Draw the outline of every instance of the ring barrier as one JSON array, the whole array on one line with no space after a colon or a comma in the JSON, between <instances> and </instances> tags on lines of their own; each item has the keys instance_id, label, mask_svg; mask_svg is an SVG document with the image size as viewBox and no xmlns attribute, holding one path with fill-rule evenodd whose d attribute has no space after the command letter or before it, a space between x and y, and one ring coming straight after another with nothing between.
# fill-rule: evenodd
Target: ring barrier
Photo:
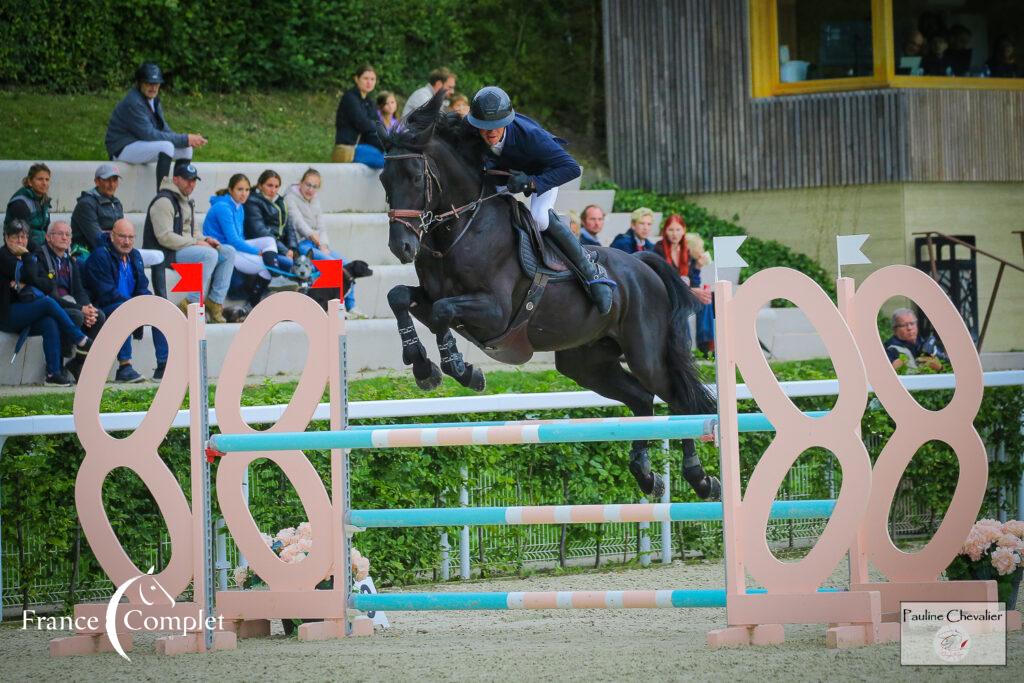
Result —
<instances>
[{"instance_id":1,"label":"ring barrier","mask_svg":"<svg viewBox=\"0 0 1024 683\"><path fill-rule=\"evenodd\" d=\"M726 607L726 626L708 632L709 647L783 642L783 623L821 623L830 647L883 642L899 638L893 615L900 600L996 600L993 581L941 582L939 576L958 551L981 506L987 474L985 450L973 425L982 394L980 362L962 322L938 285L914 268L893 265L869 276L857 291L849 278L838 279L838 307L813 280L794 270L774 268L759 272L734 292L730 282L715 283L719 415L348 427L345 320L339 301L331 301L326 313L304 294L280 292L259 303L235 336L223 366L214 401L222 434L208 437L204 310L192 303L187 316L157 297L136 298L116 311L95 342L75 397L74 417L86 454L76 485L76 506L88 541L104 571L116 585L134 582L112 625L77 618L99 615L105 605L76 605L76 634L50 642L54 656L132 647L132 630L119 621L127 610L154 617L183 613L222 617L157 640L157 651L168 653L234 648L237 637L269 634L269 618L321 619L299 626L299 639L316 640L372 633L372 622L361 613L376 610L688 607ZM351 535L367 528L662 521L723 521L726 574L725 589L527 593L449 593L353 594L350 564ZM694 438L712 438L720 445L723 502L389 510L352 510L348 482L348 449ZM818 329L840 380L836 405L829 411L802 413L783 392L760 350L754 328L758 310L776 297L792 300ZM936 325L952 358L956 387L953 400L942 411L925 411L904 389L886 357L874 325L879 306L892 295L906 295L921 305ZM158 325L173 342L168 372L143 423L127 439L112 439L99 424L98 400L113 353L130 331L143 324ZM897 484L918 446L935 438L956 449L960 470L956 493L937 533L921 551L907 554L894 548L886 523ZM106 476L115 466L133 470L149 485L172 537L172 561L161 573L151 576L130 562L111 527L99 495ZM260 432L247 425L240 412L243 380L267 333L279 321L294 321L305 330L310 349L296 392L276 423ZM297 491L313 530L313 550L302 563L286 564L265 546L245 501L241 481L250 462L260 457L274 460ZM215 460L219 503L229 531L268 591L213 591L209 476ZM775 501L776 491L797 457L811 446L830 449L843 469L836 501ZM155 451L179 409L185 389L202 399L190 402L191 506ZM770 551L766 537L769 518L829 518L819 541L801 561L782 563ZM898 427L873 468L858 432L867 402L869 384ZM748 431L775 432L740 496L739 433ZM325 387L329 387L331 431L306 432ZM737 414L736 371L741 372L762 413ZM330 493L302 451L331 450ZM847 554L850 558L850 590L821 588ZM886 574L886 582L871 582L866 574L869 559ZM329 591L315 588L327 576L333 580ZM747 574L764 588L746 588ZM153 631L171 631L155 618ZM191 584L192 600L178 600ZM158 587L168 600L151 599Z\"/></svg>"}]
</instances>

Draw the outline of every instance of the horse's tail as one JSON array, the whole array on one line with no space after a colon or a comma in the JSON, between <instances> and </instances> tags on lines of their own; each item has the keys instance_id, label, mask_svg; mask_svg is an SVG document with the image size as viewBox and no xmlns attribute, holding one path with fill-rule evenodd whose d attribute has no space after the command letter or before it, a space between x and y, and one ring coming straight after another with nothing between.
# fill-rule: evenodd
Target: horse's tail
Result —
<instances>
[{"instance_id":1,"label":"horse's tail","mask_svg":"<svg viewBox=\"0 0 1024 683\"><path fill-rule=\"evenodd\" d=\"M702 305L665 259L652 252L637 252L635 256L651 267L664 283L669 297L670 315L666 361L675 395L672 400L689 414L712 414L717 412L717 404L700 377L690 351L691 345L688 316L699 311Z\"/></svg>"}]
</instances>

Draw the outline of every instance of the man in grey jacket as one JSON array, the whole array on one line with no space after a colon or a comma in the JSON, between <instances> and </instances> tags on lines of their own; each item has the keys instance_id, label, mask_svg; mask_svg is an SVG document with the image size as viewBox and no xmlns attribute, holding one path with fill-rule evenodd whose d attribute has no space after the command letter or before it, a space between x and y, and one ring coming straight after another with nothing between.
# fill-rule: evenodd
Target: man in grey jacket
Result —
<instances>
[{"instance_id":1,"label":"man in grey jacket","mask_svg":"<svg viewBox=\"0 0 1024 683\"><path fill-rule=\"evenodd\" d=\"M157 195L149 206L144 231L144 247L160 247L171 256L171 260L178 263L203 263L203 288L208 322L215 323L227 322L223 315L223 303L226 297L233 271L236 252L233 247L203 235L201 226L195 223L194 202L190 198L200 178L194 165L185 161L177 164L172 178L165 179ZM190 292L181 304L183 311L187 311L188 302L198 302L198 294Z\"/></svg>"},{"instance_id":2,"label":"man in grey jacket","mask_svg":"<svg viewBox=\"0 0 1024 683\"><path fill-rule=\"evenodd\" d=\"M446 89L446 94L450 96L454 92L456 85L456 75L445 67L440 67L429 74L427 84L411 93L403 108L402 115L403 119L416 109L429 102L442 87ZM446 100L443 110L447 110L448 103Z\"/></svg>"},{"instance_id":3,"label":"man in grey jacket","mask_svg":"<svg viewBox=\"0 0 1024 683\"><path fill-rule=\"evenodd\" d=\"M159 94L160 88L164 81L160 67L152 63L144 63L136 70L136 84L116 106L111 116L105 136L105 146L111 159L133 164L144 164L157 161L156 180L158 192L163 179L167 177L174 159L191 159L193 150L206 144L208 139L197 133L175 133L166 122Z\"/></svg>"}]
</instances>

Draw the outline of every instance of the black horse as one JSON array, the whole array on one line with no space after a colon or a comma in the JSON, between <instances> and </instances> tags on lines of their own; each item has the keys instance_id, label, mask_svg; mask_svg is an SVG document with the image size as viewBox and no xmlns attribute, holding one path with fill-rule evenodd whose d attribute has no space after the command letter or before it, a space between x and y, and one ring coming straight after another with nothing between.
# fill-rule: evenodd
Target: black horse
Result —
<instances>
[{"instance_id":1,"label":"black horse","mask_svg":"<svg viewBox=\"0 0 1024 683\"><path fill-rule=\"evenodd\" d=\"M452 115L439 116L444 89L429 103L406 118L403 129L391 135L379 130L388 155L380 178L390 207L389 248L403 264L414 260L420 286L396 286L387 295L402 338L404 364L411 365L418 385L425 390L438 386L442 370L467 387L483 390L482 371L464 362L450 330L454 329L499 361L523 363L536 351L554 351L558 371L601 395L622 402L637 416L654 415L654 394L664 398L673 414L706 414L716 412L715 404L700 380L691 356L687 316L701 305L664 260L653 254L630 255L614 249L597 248L597 260L618 285L611 313L601 317L578 282L572 279L549 283L539 302L534 300L536 281L527 277L520 266L514 217L515 201L496 193L481 173L483 142ZM718 498L721 490L719 479L705 474L692 440L684 440L684 476L701 499ZM650 470L646 441L636 441L632 446L630 469L644 494L661 497L663 478ZM417 335L410 313L434 333L441 356L441 370L431 361ZM629 371L619 363L623 355Z\"/></svg>"}]
</instances>

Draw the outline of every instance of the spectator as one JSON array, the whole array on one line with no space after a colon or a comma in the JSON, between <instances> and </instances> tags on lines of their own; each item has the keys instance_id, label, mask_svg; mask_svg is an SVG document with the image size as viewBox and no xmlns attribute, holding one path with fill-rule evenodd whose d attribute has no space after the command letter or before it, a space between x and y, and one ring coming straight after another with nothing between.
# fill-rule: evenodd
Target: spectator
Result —
<instances>
[{"instance_id":1,"label":"spectator","mask_svg":"<svg viewBox=\"0 0 1024 683\"><path fill-rule=\"evenodd\" d=\"M686 240L687 233L685 221L680 214L672 214L666 219L662 229L662 237L654 247L654 251L664 257L680 276L690 287L697 299L703 304L709 304L711 300L711 291L701 287L700 278L700 269L696 268L695 278L691 278L690 271L692 261Z\"/></svg>"},{"instance_id":2,"label":"spectator","mask_svg":"<svg viewBox=\"0 0 1024 683\"><path fill-rule=\"evenodd\" d=\"M937 35L929 40L928 47L928 51L922 61L921 65L924 75L931 76L946 76L952 74L952 70L947 57L946 53L948 49L948 42L944 36Z\"/></svg>"},{"instance_id":3,"label":"spectator","mask_svg":"<svg viewBox=\"0 0 1024 683\"><path fill-rule=\"evenodd\" d=\"M22 188L15 192L9 201L6 209L5 226L15 219L20 219L26 222L29 228L31 248L37 248L45 242L45 235L50 222L50 212L51 200L48 194L51 178L51 171L45 163L37 163L30 166L27 176L22 179Z\"/></svg>"},{"instance_id":4,"label":"spectator","mask_svg":"<svg viewBox=\"0 0 1024 683\"><path fill-rule=\"evenodd\" d=\"M586 206L581 214L582 229L579 235L582 244L592 246L602 246L597 236L603 228L605 219L605 214L602 208L594 204Z\"/></svg>"},{"instance_id":5,"label":"spectator","mask_svg":"<svg viewBox=\"0 0 1024 683\"><path fill-rule=\"evenodd\" d=\"M456 75L444 66L434 70L429 74L427 84L412 92L406 102L401 115L403 119L411 113L431 100L442 87L446 89L446 93L450 95L454 92L456 85Z\"/></svg>"},{"instance_id":6,"label":"spectator","mask_svg":"<svg viewBox=\"0 0 1024 683\"><path fill-rule=\"evenodd\" d=\"M894 369L898 369L906 365L910 368L917 368L919 364L924 364L936 371L941 370L941 361L947 358L932 334L926 339L919 338L917 317L913 310L899 307L892 315L893 335L884 344L887 355Z\"/></svg>"},{"instance_id":7,"label":"spectator","mask_svg":"<svg viewBox=\"0 0 1024 683\"><path fill-rule=\"evenodd\" d=\"M36 254L41 274L47 275L41 280L46 286L41 288L44 293L51 297L60 305L76 327L83 330L88 337L95 339L105 320L105 314L92 304L81 274L78 260L71 255L72 229L66 221L54 221L47 231L45 244L37 250ZM74 357L65 367L77 383L85 357L74 353ZM70 340L65 338L62 350L62 356L73 356Z\"/></svg>"},{"instance_id":8,"label":"spectator","mask_svg":"<svg viewBox=\"0 0 1024 683\"><path fill-rule=\"evenodd\" d=\"M52 298L42 292L48 285L46 276L40 271L35 255L29 252L29 226L23 219L13 219L4 226L4 244L0 249L0 321L0 330L18 335L27 329L29 335L42 335L46 371L45 384L51 386L71 386L75 382L62 365L62 337L74 345L73 351L81 356L87 354L92 342L81 329L75 325L61 306Z\"/></svg>"},{"instance_id":9,"label":"spectator","mask_svg":"<svg viewBox=\"0 0 1024 683\"><path fill-rule=\"evenodd\" d=\"M128 219L118 219L110 232L101 236L101 245L85 262L83 276L93 302L109 318L115 310L132 298L151 294L141 255L134 247L136 229ZM118 366L114 380L119 383L135 383L143 381L143 377L132 367L132 337L127 337L117 354ZM153 327L152 334L157 366L153 376L154 381L160 381L164 375L168 353L167 340L158 328Z\"/></svg>"},{"instance_id":10,"label":"spectator","mask_svg":"<svg viewBox=\"0 0 1024 683\"><path fill-rule=\"evenodd\" d=\"M580 235L580 218L578 213L572 210L566 211L566 213L570 231L578 239Z\"/></svg>"},{"instance_id":11,"label":"spectator","mask_svg":"<svg viewBox=\"0 0 1024 683\"><path fill-rule=\"evenodd\" d=\"M393 132L399 127L399 120L396 114L398 105L394 93L387 91L381 91L376 99L377 113L378 119L389 134Z\"/></svg>"},{"instance_id":12,"label":"spectator","mask_svg":"<svg viewBox=\"0 0 1024 683\"><path fill-rule=\"evenodd\" d=\"M326 260L342 260L342 256L330 249L327 232L322 226L322 210L317 195L321 188L322 180L321 175L312 167L304 172L300 182L291 186L284 196L288 214L299 240L298 251L303 254L310 253L313 259ZM352 318L364 317L362 313L356 309L354 293L355 282L345 295L345 306Z\"/></svg>"},{"instance_id":13,"label":"spectator","mask_svg":"<svg viewBox=\"0 0 1024 683\"><path fill-rule=\"evenodd\" d=\"M987 65L991 76L1001 78L1021 78L1021 69L1016 60L1014 43L1008 35L1001 35L995 42L995 46Z\"/></svg>"},{"instance_id":14,"label":"spectator","mask_svg":"<svg viewBox=\"0 0 1024 683\"><path fill-rule=\"evenodd\" d=\"M376 131L377 114L372 100L368 97L376 85L376 73L371 65L367 64L360 67L355 73L353 78L355 85L343 94L336 113L336 127L335 148L331 160L337 163L362 163L374 169L384 168L383 146Z\"/></svg>"},{"instance_id":15,"label":"spectator","mask_svg":"<svg viewBox=\"0 0 1024 683\"><path fill-rule=\"evenodd\" d=\"M156 187L159 192L163 179L170 175L173 159L191 159L195 148L201 147L209 141L198 133L176 133L167 124L159 94L160 88L164 81L160 67L152 63L143 63L136 71L135 78L136 84L114 108L106 131L105 146L112 160L133 164L144 164L156 161Z\"/></svg>"},{"instance_id":16,"label":"spectator","mask_svg":"<svg viewBox=\"0 0 1024 683\"><path fill-rule=\"evenodd\" d=\"M699 235L687 231L684 237L689 255L689 279L691 288L697 288L708 292L704 307L698 312L696 322L696 344L698 349L705 353L712 353L714 349L715 330L714 325L714 309L712 297L708 285L702 283L701 274L704 267L710 262L710 258L705 250L704 241Z\"/></svg>"},{"instance_id":17,"label":"spectator","mask_svg":"<svg viewBox=\"0 0 1024 683\"><path fill-rule=\"evenodd\" d=\"M211 197L209 210L203 224L204 234L235 249L234 269L242 274L254 275L247 298L249 305L255 308L270 286L276 290L297 289L296 283L285 276L273 277L268 268L281 268L278 262L277 241L272 235L249 239L244 238L244 206L250 194L250 182L245 175L238 173L231 176L227 189L219 190Z\"/></svg>"},{"instance_id":18,"label":"spectator","mask_svg":"<svg viewBox=\"0 0 1024 683\"><path fill-rule=\"evenodd\" d=\"M653 225L654 214L652 210L642 206L631 213L631 227L614 239L610 246L628 253L634 253L638 251L648 251L653 250L655 245L648 239Z\"/></svg>"},{"instance_id":19,"label":"spectator","mask_svg":"<svg viewBox=\"0 0 1024 683\"><path fill-rule=\"evenodd\" d=\"M148 207L144 231L144 246L164 251L171 263L202 263L204 303L208 321L212 323L224 323L223 307L236 260L236 248L205 235L195 222L194 201L190 198L200 180L195 166L187 161L177 163L172 177L164 180L160 191ZM189 292L179 305L185 313L189 302L199 302L199 293ZM161 286L158 295L166 296L165 287Z\"/></svg>"},{"instance_id":20,"label":"spectator","mask_svg":"<svg viewBox=\"0 0 1024 683\"><path fill-rule=\"evenodd\" d=\"M925 51L926 44L926 40L923 34L918 29L911 29L906 34L903 46L902 56L909 57L922 57Z\"/></svg>"},{"instance_id":21,"label":"spectator","mask_svg":"<svg viewBox=\"0 0 1024 683\"><path fill-rule=\"evenodd\" d=\"M273 238L277 244L278 262L281 267L286 269L291 268L293 259L298 249L298 240L293 226L288 216L286 204L280 192L282 181L280 176L275 171L267 169L259 176L257 186L252 192L244 206L244 236L248 240L269 236Z\"/></svg>"},{"instance_id":22,"label":"spectator","mask_svg":"<svg viewBox=\"0 0 1024 683\"><path fill-rule=\"evenodd\" d=\"M945 54L946 60L954 76L967 76L972 62L973 51L971 47L972 33L967 27L961 24L956 24L949 29L949 48Z\"/></svg>"},{"instance_id":23,"label":"spectator","mask_svg":"<svg viewBox=\"0 0 1024 683\"><path fill-rule=\"evenodd\" d=\"M120 179L120 169L114 164L104 163L97 168L94 178L95 187L89 190L83 191L79 197L71 218L73 240L72 255L84 259L92 251L99 247L101 234L111 230L115 221L124 217L123 205L115 195L118 188ZM143 258L144 266L149 267L159 265L164 262L164 253L158 249L146 248L139 250Z\"/></svg>"},{"instance_id":24,"label":"spectator","mask_svg":"<svg viewBox=\"0 0 1024 683\"><path fill-rule=\"evenodd\" d=\"M456 113L459 117L464 118L470 113L470 105L468 97L463 94L457 94L452 96L450 101L449 110Z\"/></svg>"}]
</instances>

